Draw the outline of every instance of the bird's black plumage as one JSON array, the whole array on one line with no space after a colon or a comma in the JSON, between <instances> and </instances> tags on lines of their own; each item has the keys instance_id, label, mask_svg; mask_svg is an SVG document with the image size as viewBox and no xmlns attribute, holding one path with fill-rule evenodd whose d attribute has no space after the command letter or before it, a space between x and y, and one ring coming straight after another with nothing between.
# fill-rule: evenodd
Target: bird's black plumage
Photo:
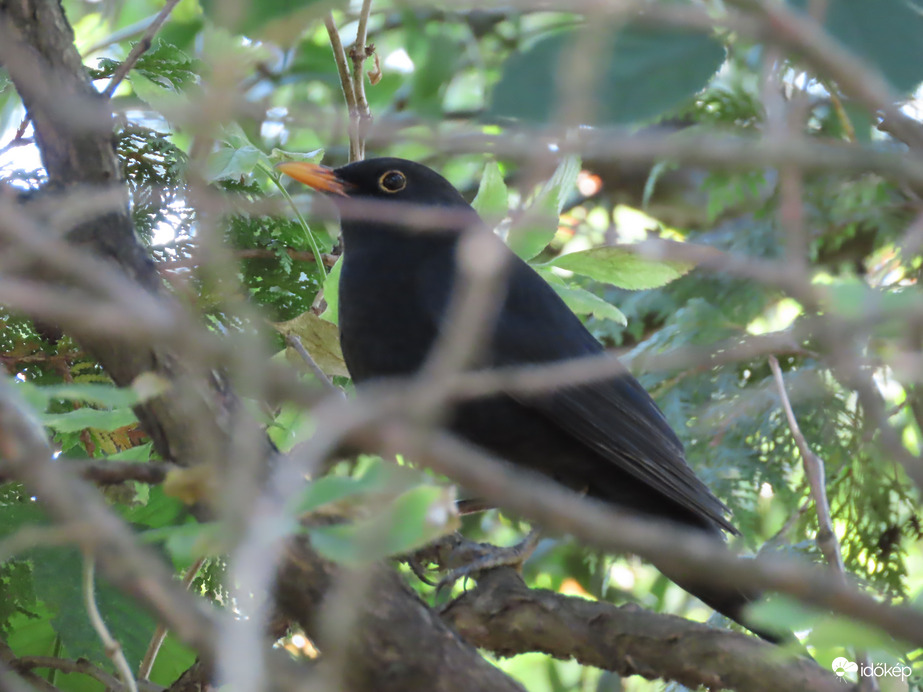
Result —
<instances>
[{"instance_id":1,"label":"bird's black plumage","mask_svg":"<svg viewBox=\"0 0 923 692\"><path fill-rule=\"evenodd\" d=\"M482 222L476 213L447 180L423 165L401 159L379 158L349 164L333 171L297 164L283 164L283 170L297 179L346 199L381 201L380 214L368 219L345 214L342 223L344 251L340 288L339 321L343 354L355 382L416 373L429 353L448 309L455 273L455 255L463 229ZM447 426L469 441L517 464L541 471L562 484L618 506L719 534L724 530L737 533L727 517L730 512L695 475L684 459L683 447L660 410L638 381L626 371L615 378L565 387L543 395L513 396L502 394L461 404L452 410ZM503 246L508 258L505 295L485 352L486 366L506 366L554 362L600 354L604 350L550 286L533 269ZM680 584L732 618L741 621L741 609L749 600L745 595L686 581ZM445 225L437 230L410 229L401 223L401 210L416 205L445 209Z\"/></svg>"}]
</instances>

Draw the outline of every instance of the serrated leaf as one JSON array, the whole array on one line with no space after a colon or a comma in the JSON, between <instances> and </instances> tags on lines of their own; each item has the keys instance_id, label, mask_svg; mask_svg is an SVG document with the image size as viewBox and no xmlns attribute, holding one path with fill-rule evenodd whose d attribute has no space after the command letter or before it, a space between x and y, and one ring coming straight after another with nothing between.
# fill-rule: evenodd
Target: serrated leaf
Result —
<instances>
[{"instance_id":1,"label":"serrated leaf","mask_svg":"<svg viewBox=\"0 0 923 692\"><path fill-rule=\"evenodd\" d=\"M599 319L607 319L623 326L627 325L627 318L619 309L590 292L580 287L553 285L554 289L569 307L578 315L591 315Z\"/></svg>"},{"instance_id":2,"label":"serrated leaf","mask_svg":"<svg viewBox=\"0 0 923 692\"><path fill-rule=\"evenodd\" d=\"M558 228L560 212L574 187L580 170L580 158L575 156L566 156L561 160L552 176L535 196L528 207L507 233L507 243L514 252L523 259L528 260L539 254L554 237Z\"/></svg>"},{"instance_id":3,"label":"serrated leaf","mask_svg":"<svg viewBox=\"0 0 923 692\"><path fill-rule=\"evenodd\" d=\"M250 144L239 148L226 147L212 153L208 158L206 166L206 182L213 182L225 179L235 180L251 174L258 164L266 158L262 151Z\"/></svg>"},{"instance_id":4,"label":"serrated leaf","mask_svg":"<svg viewBox=\"0 0 923 692\"><path fill-rule=\"evenodd\" d=\"M507 243L512 251L521 258L525 260L531 259L543 251L554 237L557 231L557 216L544 215L544 219L535 218L536 214L531 217L528 221L518 223L511 228L507 235Z\"/></svg>"},{"instance_id":5,"label":"serrated leaf","mask_svg":"<svg viewBox=\"0 0 923 692\"><path fill-rule=\"evenodd\" d=\"M293 335L298 337L317 365L328 375L349 376L343 357L339 341L339 332L337 326L326 320L322 319L309 310L289 321L278 323L271 323L274 328L285 336ZM301 357L289 347L287 351L287 358L296 365L301 363Z\"/></svg>"},{"instance_id":6,"label":"serrated leaf","mask_svg":"<svg viewBox=\"0 0 923 692\"><path fill-rule=\"evenodd\" d=\"M693 268L692 264L647 259L634 252L616 246L605 246L558 256L544 265L559 267L596 280L630 290L642 290L660 287L686 274Z\"/></svg>"},{"instance_id":7,"label":"serrated leaf","mask_svg":"<svg viewBox=\"0 0 923 692\"><path fill-rule=\"evenodd\" d=\"M724 61L725 53L723 45L709 35L664 27L658 28L629 24L614 34L611 44L591 57L602 68L595 84L589 86L587 92L597 96L592 109L595 124L627 124L651 119L682 103L704 88ZM561 82L561 70L569 68L576 43L584 37L581 31L557 32L537 43L525 52L513 55L504 63L502 77L492 93L489 113L494 116L517 118L528 122L543 123L551 121L559 108L554 85Z\"/></svg>"},{"instance_id":8,"label":"serrated leaf","mask_svg":"<svg viewBox=\"0 0 923 692\"><path fill-rule=\"evenodd\" d=\"M508 191L497 161L490 161L485 166L477 194L472 202L472 207L483 217L504 217L508 210Z\"/></svg>"},{"instance_id":9,"label":"serrated leaf","mask_svg":"<svg viewBox=\"0 0 923 692\"><path fill-rule=\"evenodd\" d=\"M627 318L619 309L592 293L580 287L568 285L548 269L544 269L540 266L533 266L538 272L554 289L571 310L579 315L591 315L599 319L607 319L623 326L627 325Z\"/></svg>"},{"instance_id":10,"label":"serrated leaf","mask_svg":"<svg viewBox=\"0 0 923 692\"><path fill-rule=\"evenodd\" d=\"M556 215L560 215L569 196L574 189L581 169L581 158L575 155L569 155L562 158L551 178L545 184L537 202L540 203Z\"/></svg>"}]
</instances>

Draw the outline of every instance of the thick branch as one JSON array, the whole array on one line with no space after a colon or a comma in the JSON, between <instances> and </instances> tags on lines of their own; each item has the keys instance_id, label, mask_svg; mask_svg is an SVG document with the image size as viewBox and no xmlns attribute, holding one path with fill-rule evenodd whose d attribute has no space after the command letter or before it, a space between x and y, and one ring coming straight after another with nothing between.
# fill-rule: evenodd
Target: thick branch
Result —
<instances>
[{"instance_id":1,"label":"thick branch","mask_svg":"<svg viewBox=\"0 0 923 692\"><path fill-rule=\"evenodd\" d=\"M759 692L793 689L832 692L853 689L808 659L782 660L774 655L775 647L753 637L709 627L674 616L656 614L634 606L616 607L608 603L567 596L541 589L529 589L513 570L507 568L486 573L478 579L478 586L449 604L442 617L471 643L504 656L540 651L561 659L573 658L581 663L616 672L623 676L636 675L674 680L691 688L735 689Z\"/></svg>"},{"instance_id":2,"label":"thick branch","mask_svg":"<svg viewBox=\"0 0 923 692\"><path fill-rule=\"evenodd\" d=\"M405 692L409 690L427 690L433 692L468 692L472 690L521 692L521 687L480 656L476 649L466 644L430 610L394 571L379 566L370 581L370 589L360 609L358 626L355 627L343 656L352 663L342 672L345 689L384 692ZM337 578L337 567L317 556L303 538L288 545L286 558L277 576L277 596L282 609L300 624L312 638L324 636L318 613L326 592ZM379 665L368 665L366 657L371 657ZM323 650L325 640L319 639L319 647Z\"/></svg>"}]
</instances>

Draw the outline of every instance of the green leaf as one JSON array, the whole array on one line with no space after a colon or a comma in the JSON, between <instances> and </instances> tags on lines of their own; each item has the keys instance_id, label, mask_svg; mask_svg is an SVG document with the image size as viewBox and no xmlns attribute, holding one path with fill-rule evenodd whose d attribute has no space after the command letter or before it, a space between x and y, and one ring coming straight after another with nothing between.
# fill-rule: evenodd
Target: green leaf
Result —
<instances>
[{"instance_id":1,"label":"green leaf","mask_svg":"<svg viewBox=\"0 0 923 692\"><path fill-rule=\"evenodd\" d=\"M502 174L496 161L490 161L485 166L477 194L472 202L472 207L483 217L497 217L502 218L508 211L508 191Z\"/></svg>"},{"instance_id":2,"label":"green leaf","mask_svg":"<svg viewBox=\"0 0 923 692\"><path fill-rule=\"evenodd\" d=\"M879 69L897 90L905 93L914 89L923 79L923 43L919 40L923 32L923 15L918 3L904 0L831 0L827 3L824 23L825 29L851 51ZM791 4L800 9L805 9L806 0L789 0Z\"/></svg>"},{"instance_id":3,"label":"green leaf","mask_svg":"<svg viewBox=\"0 0 923 692\"><path fill-rule=\"evenodd\" d=\"M195 651L180 641L173 633L169 633L162 644L150 676L150 680L155 683L169 687L196 661L197 655Z\"/></svg>"},{"instance_id":4,"label":"green leaf","mask_svg":"<svg viewBox=\"0 0 923 692\"><path fill-rule=\"evenodd\" d=\"M137 422L135 415L130 409L102 410L87 408L81 408L76 410L64 413L45 413L40 416L40 420L44 425L62 433L76 432L89 428L111 431Z\"/></svg>"},{"instance_id":5,"label":"green leaf","mask_svg":"<svg viewBox=\"0 0 923 692\"><path fill-rule=\"evenodd\" d=\"M684 275L692 269L693 265L686 263L659 261L645 258L634 252L619 247L607 246L561 255L542 266L554 266L574 272L604 283L608 283L628 290L642 290L660 287Z\"/></svg>"},{"instance_id":6,"label":"green leaf","mask_svg":"<svg viewBox=\"0 0 923 692\"><path fill-rule=\"evenodd\" d=\"M24 613L17 614L10 618L9 625L9 635L5 638L6 642L17 657L28 656L56 656L56 646L59 642L51 621L53 615L46 606L38 604L39 618L34 618Z\"/></svg>"},{"instance_id":7,"label":"green leaf","mask_svg":"<svg viewBox=\"0 0 923 692\"><path fill-rule=\"evenodd\" d=\"M43 548L32 551L33 572L36 595L55 612L51 623L71 657L83 657L108 668L109 660L97 635L89 621L84 602L82 588L82 558L77 550L70 548ZM132 668L137 668L155 628L155 623L133 600L113 587L97 573L95 595L98 607L114 637L118 640Z\"/></svg>"},{"instance_id":8,"label":"green leaf","mask_svg":"<svg viewBox=\"0 0 923 692\"><path fill-rule=\"evenodd\" d=\"M575 186L581 167L581 159L575 155L570 155L562 158L551 178L547 181L537 200L543 207L554 213L556 217L560 215L568 198Z\"/></svg>"},{"instance_id":9,"label":"green leaf","mask_svg":"<svg viewBox=\"0 0 923 692\"><path fill-rule=\"evenodd\" d=\"M140 396L133 388L118 388L113 385L86 383L75 383L43 387L44 394L51 399L59 399L89 403L93 405L115 408L127 408L140 403Z\"/></svg>"},{"instance_id":10,"label":"green leaf","mask_svg":"<svg viewBox=\"0 0 923 692\"><path fill-rule=\"evenodd\" d=\"M47 516L38 503L30 501L28 502L17 502L6 504L0 504L0 536L9 535L26 525L44 525L48 524Z\"/></svg>"},{"instance_id":11,"label":"green leaf","mask_svg":"<svg viewBox=\"0 0 923 692\"><path fill-rule=\"evenodd\" d=\"M593 124L626 124L649 120L684 102L703 89L725 59L724 45L709 36L676 29L647 27L629 24L615 34L610 44L591 58L603 67L591 90L596 96ZM565 80L562 70L569 68L573 51L580 49L575 44L584 38L583 32L568 31L555 33L537 43L525 52L514 55L506 61L500 81L493 91L489 112L493 116L516 118L533 123L547 123L556 115L558 90L554 87Z\"/></svg>"},{"instance_id":12,"label":"green leaf","mask_svg":"<svg viewBox=\"0 0 923 692\"><path fill-rule=\"evenodd\" d=\"M420 472L392 464L387 464L377 458L359 477L343 476L325 476L309 483L293 505L292 512L295 516L314 511L325 505L374 491L378 493L404 491L420 483L424 477Z\"/></svg>"},{"instance_id":13,"label":"green leaf","mask_svg":"<svg viewBox=\"0 0 923 692\"><path fill-rule=\"evenodd\" d=\"M165 532L165 546L173 559L175 565L184 568L192 564L195 560L205 557L213 557L227 552L229 548L225 526L216 522L207 523L192 523L174 527L167 527L153 531ZM294 528L288 526L285 534Z\"/></svg>"},{"instance_id":14,"label":"green leaf","mask_svg":"<svg viewBox=\"0 0 923 692\"><path fill-rule=\"evenodd\" d=\"M179 500L165 494L161 485L152 486L147 501L142 504L130 505L116 505L125 520L131 524L153 528L161 528L165 526L172 526L185 521L189 513L188 508Z\"/></svg>"},{"instance_id":15,"label":"green leaf","mask_svg":"<svg viewBox=\"0 0 923 692\"><path fill-rule=\"evenodd\" d=\"M339 284L343 261L341 256L328 273L323 284L324 299L327 303L327 307L321 315L321 319L325 320L334 324L338 324L338 306Z\"/></svg>"},{"instance_id":16,"label":"green leaf","mask_svg":"<svg viewBox=\"0 0 923 692\"><path fill-rule=\"evenodd\" d=\"M555 290L573 312L579 315L591 315L596 318L610 320L623 326L627 325L627 318L619 309L592 293L580 287L553 285Z\"/></svg>"},{"instance_id":17,"label":"green leaf","mask_svg":"<svg viewBox=\"0 0 923 692\"><path fill-rule=\"evenodd\" d=\"M102 406L112 408L129 408L162 393L165 388L165 381L158 376L147 373L138 377L130 387L120 388L110 384L88 383L72 383L56 385L37 386L29 382L17 382L18 391L34 409L43 410L54 400L61 400L87 403L94 406Z\"/></svg>"},{"instance_id":18,"label":"green leaf","mask_svg":"<svg viewBox=\"0 0 923 692\"><path fill-rule=\"evenodd\" d=\"M246 145L239 148L225 147L211 154L208 158L206 166L206 181L211 182L225 179L236 180L251 174L258 164L266 159L265 154L253 145Z\"/></svg>"},{"instance_id":19,"label":"green leaf","mask_svg":"<svg viewBox=\"0 0 923 692\"><path fill-rule=\"evenodd\" d=\"M363 477L357 478L342 476L328 476L309 483L295 504L294 511L298 514L315 511L321 506L347 498L357 494L368 492L374 487L374 483Z\"/></svg>"},{"instance_id":20,"label":"green leaf","mask_svg":"<svg viewBox=\"0 0 923 692\"><path fill-rule=\"evenodd\" d=\"M353 523L313 528L309 530L312 546L328 559L352 565L360 565L392 555L405 553L430 542L436 538L457 528L458 522L454 507L454 489L430 485L420 485L402 494L379 514L369 519Z\"/></svg>"},{"instance_id":21,"label":"green leaf","mask_svg":"<svg viewBox=\"0 0 923 692\"><path fill-rule=\"evenodd\" d=\"M572 311L579 315L591 315L599 319L607 319L623 326L627 325L627 318L619 309L583 288L568 285L559 277L555 275L548 269L543 269L541 265L533 267L554 289Z\"/></svg>"},{"instance_id":22,"label":"green leaf","mask_svg":"<svg viewBox=\"0 0 923 692\"><path fill-rule=\"evenodd\" d=\"M521 258L525 260L531 259L544 250L557 232L557 217L546 217L544 221L534 218L519 222L510 229L507 236L507 242L510 248Z\"/></svg>"},{"instance_id":23,"label":"green leaf","mask_svg":"<svg viewBox=\"0 0 923 692\"><path fill-rule=\"evenodd\" d=\"M269 161L275 164L292 161L298 162L319 163L323 158L325 154L325 149L321 148L316 149L306 152L293 152L284 150L277 148L273 148L269 156Z\"/></svg>"},{"instance_id":24,"label":"green leaf","mask_svg":"<svg viewBox=\"0 0 923 692\"><path fill-rule=\"evenodd\" d=\"M535 196L528 207L507 233L507 243L516 254L526 260L533 258L543 250L554 237L557 231L561 211L575 185L580 169L580 158L575 156L567 156L562 159L552 176Z\"/></svg>"}]
</instances>

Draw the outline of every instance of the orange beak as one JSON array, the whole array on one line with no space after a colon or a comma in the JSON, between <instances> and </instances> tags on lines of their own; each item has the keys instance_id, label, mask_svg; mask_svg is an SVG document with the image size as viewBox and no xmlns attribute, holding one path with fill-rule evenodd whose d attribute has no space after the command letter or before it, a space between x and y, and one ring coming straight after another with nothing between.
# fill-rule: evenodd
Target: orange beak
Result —
<instances>
[{"instance_id":1,"label":"orange beak","mask_svg":"<svg viewBox=\"0 0 923 692\"><path fill-rule=\"evenodd\" d=\"M305 162L286 162L275 165L276 169L298 181L318 191L346 196L346 185L337 176L334 170L321 165Z\"/></svg>"}]
</instances>

